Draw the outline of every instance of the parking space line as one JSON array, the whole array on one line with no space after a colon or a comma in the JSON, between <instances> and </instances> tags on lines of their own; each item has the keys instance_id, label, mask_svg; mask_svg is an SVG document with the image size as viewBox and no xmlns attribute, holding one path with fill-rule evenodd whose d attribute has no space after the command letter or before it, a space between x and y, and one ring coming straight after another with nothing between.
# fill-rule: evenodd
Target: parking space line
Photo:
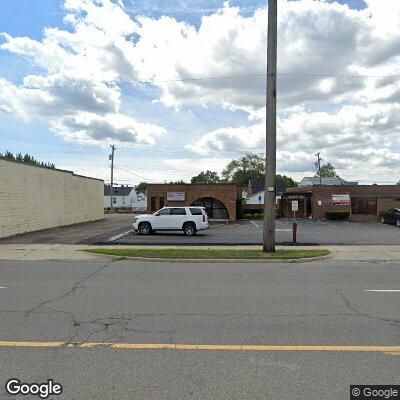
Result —
<instances>
[{"instance_id":1,"label":"parking space line","mask_svg":"<svg viewBox=\"0 0 400 400\"><path fill-rule=\"evenodd\" d=\"M0 286L0 289L7 289L7 287Z\"/></svg>"},{"instance_id":2,"label":"parking space line","mask_svg":"<svg viewBox=\"0 0 400 400\"><path fill-rule=\"evenodd\" d=\"M126 236L131 233L135 231L133 230L134 229L130 230L115 236L108 239L108 242L112 242L117 240L125 236Z\"/></svg>"},{"instance_id":3,"label":"parking space line","mask_svg":"<svg viewBox=\"0 0 400 400\"><path fill-rule=\"evenodd\" d=\"M254 225L258 228L260 228L260 227L256 222L252 221L249 222Z\"/></svg>"},{"instance_id":4,"label":"parking space line","mask_svg":"<svg viewBox=\"0 0 400 400\"><path fill-rule=\"evenodd\" d=\"M363 290L366 292L381 292L396 293L400 293L400 289L370 289L368 290Z\"/></svg>"}]
</instances>

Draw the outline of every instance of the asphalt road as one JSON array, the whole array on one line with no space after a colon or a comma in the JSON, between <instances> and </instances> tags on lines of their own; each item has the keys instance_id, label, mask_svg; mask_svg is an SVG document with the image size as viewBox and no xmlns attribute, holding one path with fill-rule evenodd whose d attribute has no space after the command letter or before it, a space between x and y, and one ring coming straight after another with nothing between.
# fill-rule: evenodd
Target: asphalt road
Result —
<instances>
[{"instance_id":1,"label":"asphalt road","mask_svg":"<svg viewBox=\"0 0 400 400\"><path fill-rule=\"evenodd\" d=\"M262 244L262 237L263 221L259 220L252 221L240 221L227 224L213 222L207 231L200 231L195 237L186 237L180 232L161 232L148 236L142 236L132 232L130 227L116 231L111 235L106 236L102 235L90 240L93 244L105 244L182 245L255 245ZM338 221L326 221L298 220L297 225L297 243L304 244L358 245L391 244L400 244L400 229L393 226L376 223L361 223ZM276 225L276 239L278 243L292 243L292 220L277 220ZM116 240L112 239L124 235Z\"/></svg>"},{"instance_id":2,"label":"asphalt road","mask_svg":"<svg viewBox=\"0 0 400 400\"><path fill-rule=\"evenodd\" d=\"M0 345L0 397L15 398L5 395L3 382L12 377L17 377L26 382L40 382L53 378L64 386L63 399L266 399L348 399L350 384L397 384L400 371L400 355L358 351L341 353L341 345L371 346L400 345L400 292L371 292L365 290L387 290L400 289L400 262L337 262L330 260L301 263L247 264L146 262L122 261L110 262L5 262L0 262L0 342L36 342L157 343L236 345L334 345L337 350L329 352L312 351L264 351L131 349L63 347L21 348Z\"/></svg>"}]
</instances>

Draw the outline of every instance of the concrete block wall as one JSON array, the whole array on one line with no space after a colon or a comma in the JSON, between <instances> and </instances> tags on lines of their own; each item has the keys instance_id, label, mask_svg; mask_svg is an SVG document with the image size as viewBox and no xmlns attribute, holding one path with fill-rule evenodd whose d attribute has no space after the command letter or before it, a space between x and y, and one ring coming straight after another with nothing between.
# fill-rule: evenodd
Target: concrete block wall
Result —
<instances>
[{"instance_id":1,"label":"concrete block wall","mask_svg":"<svg viewBox=\"0 0 400 400\"><path fill-rule=\"evenodd\" d=\"M101 219L104 217L103 200L104 184L102 180L78 176L69 171L36 167L16 162L5 161L0 159L0 238L37 230Z\"/></svg>"}]
</instances>

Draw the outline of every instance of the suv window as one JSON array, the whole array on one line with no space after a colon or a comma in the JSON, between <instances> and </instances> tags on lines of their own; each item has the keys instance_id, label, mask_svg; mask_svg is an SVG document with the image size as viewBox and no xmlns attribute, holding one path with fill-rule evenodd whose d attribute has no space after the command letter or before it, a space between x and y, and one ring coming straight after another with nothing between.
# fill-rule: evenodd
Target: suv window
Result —
<instances>
[{"instance_id":1,"label":"suv window","mask_svg":"<svg viewBox=\"0 0 400 400\"><path fill-rule=\"evenodd\" d=\"M171 215L186 215L186 210L183 208L172 208L171 211Z\"/></svg>"},{"instance_id":2,"label":"suv window","mask_svg":"<svg viewBox=\"0 0 400 400\"><path fill-rule=\"evenodd\" d=\"M167 208L161 210L157 213L160 215L170 215L171 213L171 209Z\"/></svg>"},{"instance_id":3,"label":"suv window","mask_svg":"<svg viewBox=\"0 0 400 400\"><path fill-rule=\"evenodd\" d=\"M190 211L192 215L202 215L202 211L201 208L189 208Z\"/></svg>"}]
</instances>

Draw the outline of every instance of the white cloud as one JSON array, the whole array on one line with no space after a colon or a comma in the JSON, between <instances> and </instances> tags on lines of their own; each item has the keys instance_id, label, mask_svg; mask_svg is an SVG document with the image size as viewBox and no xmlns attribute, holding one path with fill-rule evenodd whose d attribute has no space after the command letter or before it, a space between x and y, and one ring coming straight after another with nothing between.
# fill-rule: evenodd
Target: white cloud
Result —
<instances>
[{"instance_id":1,"label":"white cloud","mask_svg":"<svg viewBox=\"0 0 400 400\"><path fill-rule=\"evenodd\" d=\"M219 12L203 17L199 28L165 17L158 19L140 18L139 40L134 50L142 62L135 66L141 78L152 81L163 90L162 100L166 105L178 107L186 104L205 105L210 103L251 112L263 108L265 101L264 79L259 77L209 80L198 80L186 82L159 82L168 79L184 79L190 77L207 77L255 75L264 75L266 67L266 49L267 9L258 9L252 16L242 16L238 7L225 6ZM381 32L382 12L400 17L399 6L391 7L393 0L384 0L379 2L380 15L371 14L377 7L374 1L370 2L370 9L360 11L349 9L347 5L314 0L280 2L278 40L278 72L289 74L318 74L355 75L368 69L376 74L384 62L390 63L400 50L398 23L394 18L390 18L388 24L391 28ZM317 76L301 77L281 76L279 80L279 97L280 107L289 107L311 101L322 101L327 102L346 99L368 88L368 79L328 78ZM398 71L393 64L385 73Z\"/></svg>"},{"instance_id":2,"label":"white cloud","mask_svg":"<svg viewBox=\"0 0 400 400\"><path fill-rule=\"evenodd\" d=\"M92 113L80 113L79 115L56 118L51 121L51 129L56 133L62 136L66 139L83 143L102 144L107 144L112 140L116 140L120 143L134 143L138 145L155 145L155 136L161 135L166 133L165 129L149 123L140 123L130 117L120 114L107 114L103 116Z\"/></svg>"},{"instance_id":3,"label":"white cloud","mask_svg":"<svg viewBox=\"0 0 400 400\"><path fill-rule=\"evenodd\" d=\"M265 91L264 76L242 77L249 74L265 75L266 49L267 9L256 9L253 14L244 13L227 3L217 12L203 17L198 27L165 16L158 19L129 15L121 0L64 0L68 29L45 28L42 41L4 34L0 48L25 58L32 65L41 70L40 74L25 76L21 87L0 78L0 110L28 120L36 115L48 118L51 129L66 139L103 145L110 140L139 145L152 145L166 130L148 121L139 121L121 112L121 91L117 81L130 80L138 84L149 83L160 89L160 102L169 107L196 106L205 107L209 105L244 111L251 122L215 129L188 145L187 149L204 155L225 151L264 151L264 119ZM368 171L368 166L400 174L399 162L396 151L399 147L399 131L400 75L400 2L396 0L367 0L365 10L352 10L347 5L319 0L281 1L279 11L279 72L290 75L280 75L278 85L279 117L278 121L280 164L286 171L305 171L317 149L343 171ZM186 78L232 76L237 78L178 81ZM348 78L347 75L382 75L382 78ZM25 90L23 86L35 86L40 90ZM78 87L64 87L72 84Z\"/></svg>"},{"instance_id":4,"label":"white cloud","mask_svg":"<svg viewBox=\"0 0 400 400\"><path fill-rule=\"evenodd\" d=\"M98 1L86 0L66 0L63 5L67 13L65 20L72 28L71 32L58 29L45 28L42 41L37 41L27 37L13 37L3 34L5 41L0 48L24 57L32 64L40 68L44 73L25 76L21 87L0 79L0 110L16 115L28 121L37 116L46 117L53 132L68 140L103 145L111 141L137 145L153 145L157 136L166 132L164 128L145 122L141 122L120 112L121 102L121 89L116 83L101 83L124 79L134 79L136 74L133 68L134 61L133 44L126 36L136 31L138 26L126 13L121 5L107 0Z\"/></svg>"}]
</instances>

